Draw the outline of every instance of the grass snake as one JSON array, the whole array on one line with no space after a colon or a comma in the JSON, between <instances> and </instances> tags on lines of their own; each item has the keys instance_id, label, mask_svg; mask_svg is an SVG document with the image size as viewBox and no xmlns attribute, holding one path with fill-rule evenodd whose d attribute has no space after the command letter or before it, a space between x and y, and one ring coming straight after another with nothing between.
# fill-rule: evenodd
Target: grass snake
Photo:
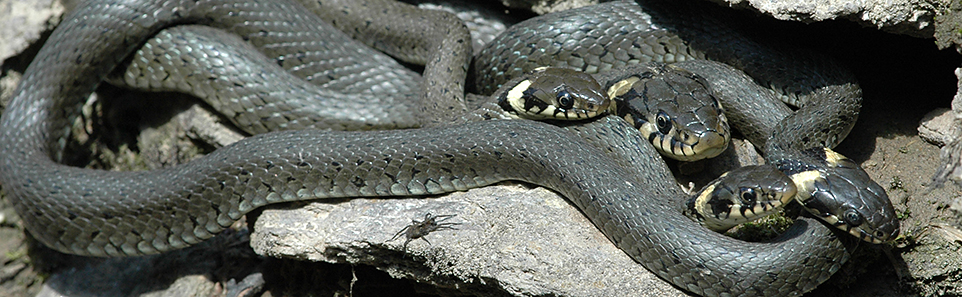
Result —
<instances>
[{"instance_id":1,"label":"grass snake","mask_svg":"<svg viewBox=\"0 0 962 297\"><path fill-rule=\"evenodd\" d=\"M539 67L550 66L596 72L647 61L672 62L705 78L725 108L726 116L746 138L765 152L766 160L805 185L797 199L813 214L866 241L878 243L895 237L899 229L892 205L885 191L854 163L831 150L847 135L855 123L861 103L861 91L853 74L828 59L811 52L765 43L744 33L735 16L712 10L706 5L685 1L618 1L554 13L547 16L529 19L510 28L487 45L473 63L475 84L484 95L499 87L506 79ZM799 108L795 113L774 102L773 96ZM710 59L738 67L745 75L718 63L705 62L701 59Z\"/></svg>"},{"instance_id":2,"label":"grass snake","mask_svg":"<svg viewBox=\"0 0 962 297\"><path fill-rule=\"evenodd\" d=\"M417 195L463 190L510 179L546 186L571 199L619 247L650 270L681 288L703 295L735 294L736 295L796 294L810 290L836 271L848 254L829 228L811 219L800 219L787 233L770 243L744 243L701 228L681 214L683 205L675 198L686 196L676 187L657 153L633 127L615 116L561 128L532 121L486 121L453 126L439 125L464 109L460 83L444 79L463 75L467 69L467 56L446 49L460 46L466 39L432 44L422 83L400 86L388 85L393 79L381 76L413 77L407 70L382 56L356 49L350 39L305 16L303 9L279 1L86 1L55 30L23 77L15 98L0 119L0 178L29 232L45 244L63 252L97 256L138 255L189 246L222 230L250 209L275 202L326 197ZM144 40L167 26L198 23L236 31L292 71L311 71L310 67L286 62L304 55L333 52L332 55L350 58L346 65L359 65L357 75L376 77L361 81L373 82L374 88L402 88L398 98L388 96L376 100L444 99L412 107L413 119L395 120L383 126L439 126L420 129L365 132L285 131L260 134L219 150L192 163L149 172L110 172L69 167L55 162L60 157L68 129L84 101L105 76ZM266 117L270 124L297 130L300 126L272 122L273 111L258 115L258 106L237 114L237 125L259 134L259 129L270 129L257 122ZM349 125L335 123L327 129L379 128L361 119ZM317 36L331 38L317 52L301 50ZM339 76L317 75L320 84L340 84ZM320 29L317 33L301 33L300 28ZM614 155L628 164L620 164L605 156ZM362 67L388 67L386 70L370 71ZM267 17L288 16L280 22ZM353 84L344 88L371 89ZM793 146L779 151L793 152Z\"/></svg>"}]
</instances>

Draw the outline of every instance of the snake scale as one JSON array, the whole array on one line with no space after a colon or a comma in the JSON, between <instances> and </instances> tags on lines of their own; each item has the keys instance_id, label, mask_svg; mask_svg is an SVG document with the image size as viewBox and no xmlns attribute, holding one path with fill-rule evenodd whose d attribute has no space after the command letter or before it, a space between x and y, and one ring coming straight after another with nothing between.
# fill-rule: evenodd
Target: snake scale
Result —
<instances>
[{"instance_id":1,"label":"snake scale","mask_svg":"<svg viewBox=\"0 0 962 297\"><path fill-rule=\"evenodd\" d=\"M812 219L801 219L783 236L768 243L740 242L706 230L682 215L681 191L673 183L670 174L655 150L629 125L615 116L563 128L532 121L487 121L450 126L437 124L464 108L458 91L461 82L442 84L434 78L463 76L468 60L442 50L465 41L428 46L442 49L441 54L428 59L423 86L407 86L415 96L439 101L413 107L414 113L439 117L416 124L435 127L397 131L345 132L310 130L274 132L256 135L185 165L145 172L109 172L58 165L67 130L88 95L126 56L157 31L173 25L192 23L218 26L238 32L251 42L298 47L306 43L276 40L313 38L312 33L282 33L300 26L334 36L329 49L372 66L398 64L340 45L349 41L326 25L310 21L301 7L278 1L236 0L182 1L137 1L109 0L84 2L56 30L25 73L15 96L0 120L0 178L29 232L43 243L61 252L98 256L138 255L180 248L210 238L250 210L270 203L318 198L433 194L468 189L507 180L518 180L549 187L571 200L620 248L650 270L679 287L701 295L789 295L809 291L830 276L847 258L847 252L828 227ZM269 53L282 67L293 56ZM409 76L404 70L386 70L390 75ZM285 21L273 21L266 18L279 15L290 17ZM626 166L606 156L615 154Z\"/></svg>"}]
</instances>

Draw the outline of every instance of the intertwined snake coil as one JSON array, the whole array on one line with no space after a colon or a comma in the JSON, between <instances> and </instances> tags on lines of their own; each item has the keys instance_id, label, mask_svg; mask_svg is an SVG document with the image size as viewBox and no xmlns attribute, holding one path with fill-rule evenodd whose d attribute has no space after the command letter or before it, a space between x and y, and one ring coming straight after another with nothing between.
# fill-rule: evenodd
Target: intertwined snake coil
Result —
<instances>
[{"instance_id":1,"label":"intertwined snake coil","mask_svg":"<svg viewBox=\"0 0 962 297\"><path fill-rule=\"evenodd\" d=\"M683 288L702 295L736 294L743 295L795 294L808 291L832 274L848 254L826 226L805 218L774 243L742 243L701 228L680 214L680 204L672 197L682 197L663 164L649 162L658 156L624 121L610 117L565 129L530 121L495 121L412 130L357 133L309 130L269 133L255 136L183 166L148 172L118 173L67 167L54 162L63 147L64 137L81 104L106 75L146 38L170 25L186 23L210 24L238 32L256 43L283 44L272 39L313 37L311 33L280 34L299 26L334 35L328 25L308 20L300 7L281 2L249 1L84 2L53 34L24 75L16 96L0 120L0 177L29 231L45 244L64 252L101 256L151 253L185 246L213 236L252 208L281 201L335 197L430 194L466 189L509 179L530 182L554 189L575 203L615 244L656 274ZM630 170L612 160L592 143L608 144L636 169ZM458 97L456 88L423 90L422 98ZM299 22L251 21L282 14ZM413 111L449 110L448 105L433 105ZM431 61L424 74L426 85L432 85ZM375 54L347 55L362 61ZM457 66L436 71L459 72Z\"/></svg>"}]
</instances>

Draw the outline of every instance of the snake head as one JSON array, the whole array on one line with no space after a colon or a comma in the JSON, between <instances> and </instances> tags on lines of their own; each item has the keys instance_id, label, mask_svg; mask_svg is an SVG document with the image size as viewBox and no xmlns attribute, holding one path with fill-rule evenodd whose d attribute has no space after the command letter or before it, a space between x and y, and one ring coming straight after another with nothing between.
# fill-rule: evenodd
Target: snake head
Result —
<instances>
[{"instance_id":1,"label":"snake head","mask_svg":"<svg viewBox=\"0 0 962 297\"><path fill-rule=\"evenodd\" d=\"M740 167L726 173L708 184L700 191L694 194L687 204L686 214L694 218L704 226L714 231L723 232L737 225L767 216L774 213L792 200L797 190L793 181L786 175L773 166L769 165L757 165Z\"/></svg>"},{"instance_id":2,"label":"snake head","mask_svg":"<svg viewBox=\"0 0 962 297\"><path fill-rule=\"evenodd\" d=\"M549 67L541 67L508 82L501 88L508 91L500 91L499 103L507 110L514 110L520 117L538 120L548 119L567 120L578 120L596 117L608 110L610 101L600 85L591 75L578 71L569 69Z\"/></svg>"},{"instance_id":3,"label":"snake head","mask_svg":"<svg viewBox=\"0 0 962 297\"><path fill-rule=\"evenodd\" d=\"M865 241L878 244L892 240L899 234L900 225L891 202L883 188L872 180L866 172L853 161L829 149L823 149L825 164L817 169L791 175L799 187L799 193L796 198L808 211L824 221Z\"/></svg>"},{"instance_id":4,"label":"snake head","mask_svg":"<svg viewBox=\"0 0 962 297\"><path fill-rule=\"evenodd\" d=\"M616 106L615 111L642 132L661 154L682 161L693 161L717 156L727 148L730 140L730 129L721 105L704 79L686 70L663 65L652 70L627 76L610 84L608 94Z\"/></svg>"}]
</instances>

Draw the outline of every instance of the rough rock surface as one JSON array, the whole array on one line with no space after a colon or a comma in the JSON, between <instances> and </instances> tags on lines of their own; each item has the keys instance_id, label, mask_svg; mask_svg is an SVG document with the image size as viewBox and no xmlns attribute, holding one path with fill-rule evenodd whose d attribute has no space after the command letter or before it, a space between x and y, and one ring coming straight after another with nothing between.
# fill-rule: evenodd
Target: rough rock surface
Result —
<instances>
[{"instance_id":1,"label":"rough rock surface","mask_svg":"<svg viewBox=\"0 0 962 297\"><path fill-rule=\"evenodd\" d=\"M604 236L564 199L547 190L519 185L503 185L427 199L361 199L269 207L252 218L254 230L250 243L259 254L280 258L262 259L251 254L243 231L224 235L201 246L169 254L140 258L103 260L54 255L40 247L30 253L15 214L5 205L0 214L0 296L37 295L42 281L37 271L50 272L41 294L113 296L143 294L176 296L191 295L222 295L261 270L271 295L337 294L398 295L417 293L440 295L533 295L604 296L649 293L651 297L683 294L642 268L609 243ZM838 150L858 161L888 191L903 219L903 238L893 246L862 246L855 259L813 295L832 296L962 295L959 218L962 202L958 188L948 186L928 193L925 188L939 161L938 148L916 137L919 119L935 107L946 108L956 85L950 71L962 63L956 55L947 58L917 44L932 46L931 42L877 34L877 44L858 46L846 39L871 34L836 23L844 31L813 25L812 29L844 47L836 54L850 58L865 90L866 104L859 124ZM228 132L213 118L193 103L177 101L140 108L140 113L157 114L158 105L172 105L171 114L158 115L160 123L138 123L133 145L102 144L85 147L76 154L92 153L91 167L142 169L179 163L238 137ZM889 32L929 37L940 7L933 1L868 1L853 5L837 1L731 1L732 5L772 14L775 18L810 22L837 17ZM456 230L442 230L410 243L390 239L413 219L422 219L426 213L458 215L445 222L459 223ZM20 58L3 61L4 77L0 79L0 104L12 94L11 84L26 64L8 63ZM138 108L117 102L91 106L89 119L105 119ZM91 140L125 137L104 132L89 120L77 133L91 132ZM23 13L28 1L0 2L0 14ZM541 2L535 12L578 6L588 2ZM962 99L953 104L954 113L962 110ZM45 20L32 30L40 37ZM113 123L142 117L127 115ZM331 262L341 264L312 264L305 260ZM21 28L21 21L1 28ZM905 48L889 49L897 44L913 44ZM880 59L867 59L864 55L879 55ZM413 280L392 282L392 277ZM889 61L879 68L877 60ZM107 89L101 95L119 92ZM931 74L949 69L944 75ZM906 60L915 64L899 65Z\"/></svg>"},{"instance_id":2,"label":"rough rock surface","mask_svg":"<svg viewBox=\"0 0 962 297\"><path fill-rule=\"evenodd\" d=\"M940 184L949 180L953 180L962 187L962 68L956 68L955 73L959 79L958 90L951 103L951 109L942 108L933 111L924 118L919 128L920 136L929 141L942 147L940 154L942 158L942 162L936 175L934 182ZM956 202L962 201L961 196Z\"/></svg>"},{"instance_id":3,"label":"rough rock surface","mask_svg":"<svg viewBox=\"0 0 962 297\"><path fill-rule=\"evenodd\" d=\"M917 37L931 37L934 31L933 21L944 4L939 1L912 0L892 1L849 1L827 0L777 1L747 0L713 0L713 1L734 6L748 7L764 14L770 15L777 19L784 20L808 22L843 19L852 21L870 27L875 27L888 32L909 35Z\"/></svg>"},{"instance_id":4,"label":"rough rock surface","mask_svg":"<svg viewBox=\"0 0 962 297\"><path fill-rule=\"evenodd\" d=\"M52 0L39 0L37 1L6 1L0 2L0 41L0 61L18 54L40 38L43 31L55 27L64 11L64 7L60 1Z\"/></svg>"},{"instance_id":5,"label":"rough rock surface","mask_svg":"<svg viewBox=\"0 0 962 297\"><path fill-rule=\"evenodd\" d=\"M934 31L934 18L949 7L946 1L925 0L867 1L813 0L783 1L753 0L710 0L726 6L749 9L781 20L807 22L844 19L888 32L919 37L931 37ZM594 0L501 0L506 6L529 9L540 14L594 4L606 1Z\"/></svg>"},{"instance_id":6,"label":"rough rock surface","mask_svg":"<svg viewBox=\"0 0 962 297\"><path fill-rule=\"evenodd\" d=\"M645 296L680 296L684 295L637 264L615 246L575 208L563 198L547 190L516 185L483 188L436 198L416 199L355 199L336 204L316 203L284 209L267 209L258 217L250 243L257 254L303 260L337 262L378 266L391 275L450 288L457 288L464 293L482 295L494 288L513 295L617 296L629 292L645 292ZM415 219L421 220L425 214L457 215L444 221L456 223L455 230L439 230L424 237L431 243L417 239L407 244L407 253L400 252L405 244L405 236L392 241L392 237Z\"/></svg>"},{"instance_id":7,"label":"rough rock surface","mask_svg":"<svg viewBox=\"0 0 962 297\"><path fill-rule=\"evenodd\" d=\"M923 118L919 127L919 134L921 138L929 142L940 146L944 146L956 138L960 132L956 122L957 117L956 112L948 108L941 108L932 111Z\"/></svg>"}]
</instances>

